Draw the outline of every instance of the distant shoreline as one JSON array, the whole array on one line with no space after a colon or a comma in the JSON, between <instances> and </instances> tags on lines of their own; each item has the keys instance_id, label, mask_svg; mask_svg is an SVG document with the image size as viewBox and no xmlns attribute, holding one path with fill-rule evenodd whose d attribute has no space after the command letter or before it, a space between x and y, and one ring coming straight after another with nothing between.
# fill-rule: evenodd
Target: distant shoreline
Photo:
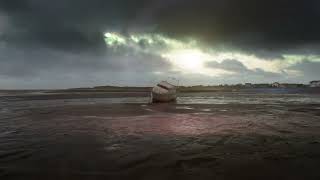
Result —
<instances>
[{"instance_id":1,"label":"distant shoreline","mask_svg":"<svg viewBox=\"0 0 320 180\"><path fill-rule=\"evenodd\" d=\"M95 87L88 87L70 88L54 89L56 88L48 89L0 89L0 92L20 92L47 91L67 91L65 92L74 91L113 91L117 92L122 91L149 91L153 88L152 87L144 86L99 86ZM202 91L212 91L221 90L240 89L253 89L270 88L274 89L285 88L311 88L307 85L303 84L286 84L285 83L283 87L274 87L270 84L253 84L250 86L240 84L238 85L224 85L206 86L202 85L188 86L180 86L177 88L181 91L195 91L193 90Z\"/></svg>"},{"instance_id":2,"label":"distant shoreline","mask_svg":"<svg viewBox=\"0 0 320 180\"><path fill-rule=\"evenodd\" d=\"M108 86L110 87L81 88L66 89L56 90L0 90L0 97L13 96L24 96L28 97L35 96L39 98L41 97L45 99L46 97L51 96L58 96L64 98L71 96L75 98L98 98L121 97L128 97L126 96L135 97L145 97L149 96L152 89L152 87L114 87ZM308 87L253 87L247 88L249 87L221 86L194 86L190 87L178 87L178 93L224 93L222 92L231 93L255 93L278 94L320 94L320 88Z\"/></svg>"}]
</instances>

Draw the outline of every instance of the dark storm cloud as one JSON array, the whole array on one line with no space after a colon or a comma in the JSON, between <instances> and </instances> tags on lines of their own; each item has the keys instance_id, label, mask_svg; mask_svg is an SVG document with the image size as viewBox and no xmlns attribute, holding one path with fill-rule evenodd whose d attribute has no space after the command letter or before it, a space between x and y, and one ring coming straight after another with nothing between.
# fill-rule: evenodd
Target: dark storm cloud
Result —
<instances>
[{"instance_id":1,"label":"dark storm cloud","mask_svg":"<svg viewBox=\"0 0 320 180\"><path fill-rule=\"evenodd\" d=\"M225 42L231 45L238 46L242 48L259 48L273 50L284 48L292 48L306 44L318 44L320 39L319 31L320 29L320 24L317 22L320 17L320 3L316 0L309 0L305 1L297 0L240 0L207 0L197 1L187 0L182 3L176 4L176 6L170 7L159 16L162 24L161 28L169 32L173 32L176 34L184 34L197 35L210 43L216 41Z\"/></svg>"},{"instance_id":2,"label":"dark storm cloud","mask_svg":"<svg viewBox=\"0 0 320 180\"><path fill-rule=\"evenodd\" d=\"M155 71L164 72L169 71L170 65L159 56L151 53L141 53L135 54L128 50L115 54L105 44L103 37L105 31L115 31L125 35L134 32L160 33L176 39L192 37L199 38L206 48L221 46L223 50L236 50L268 59L276 58L281 59L283 54L287 53L302 54L320 54L320 25L318 21L320 17L320 2L316 0L303 1L299 0L215 0L55 0L0 0L0 83L4 81L11 86L15 87L14 78L20 83L27 78L31 79L40 78L42 83L46 86L46 80L54 78L55 85L67 86L68 82L75 84L85 82L89 79L95 79L95 76L105 77L112 82L121 79L125 82L136 82L145 77L152 79ZM259 69L249 70L241 63L232 60L217 64L210 64L219 68L249 75L253 78L267 76L276 79L279 74L269 73ZM309 65L300 64L299 71L308 72ZM204 78L188 76L186 82L193 78L195 82ZM73 78L67 82L65 76ZM22 82L23 88L28 84Z\"/></svg>"},{"instance_id":3,"label":"dark storm cloud","mask_svg":"<svg viewBox=\"0 0 320 180\"><path fill-rule=\"evenodd\" d=\"M92 1L80 0L54 1L50 0L4 0L0 2L0 10L10 18L11 23L14 27L13 31L5 32L4 38L11 42L15 42L17 44L33 44L49 46L55 48L71 50L88 49L93 50L105 47L103 40L103 32L109 29L117 29L122 28L127 24L129 24L130 19L136 16L136 13L142 8L143 0L134 1L112 0L90 0Z\"/></svg>"},{"instance_id":4,"label":"dark storm cloud","mask_svg":"<svg viewBox=\"0 0 320 180\"><path fill-rule=\"evenodd\" d=\"M98 75L110 80L119 78L109 73L122 73L126 72L126 76L136 76L136 72L143 74L150 73L159 69L166 69L170 66L164 60L151 54L142 53L138 54L133 54L122 52L128 56L121 56L107 49L104 42L103 35L107 30L125 32L129 25L136 19L137 13L144 8L144 0L133 1L113 0L94 0L90 1L82 0L55 1L43 0L2 0L0 4L0 75L2 79L12 78L20 82L29 79L50 79L59 82L57 79L61 80L61 84L55 83L56 87L61 87L65 86L64 81L71 81L67 77L81 76L74 83L88 82L88 77ZM27 86L24 82L22 87ZM98 79L102 77L95 77Z\"/></svg>"},{"instance_id":5,"label":"dark storm cloud","mask_svg":"<svg viewBox=\"0 0 320 180\"><path fill-rule=\"evenodd\" d=\"M0 3L1 11L9 16L13 24L19 30L7 33L7 37L12 41L45 43L58 48L72 49L81 48L96 48L104 46L102 38L103 32L109 29L117 29L123 32L140 27L153 27L157 30L175 36L195 36L201 38L209 43L223 43L243 49L266 49L271 51L284 48L293 48L304 45L318 44L320 40L320 24L316 22L320 17L320 3L316 0L303 1L299 0L225 0L177 0L173 1L165 0L139 0L135 1L127 0L71 0L63 1L41 0L2 0Z\"/></svg>"}]
</instances>

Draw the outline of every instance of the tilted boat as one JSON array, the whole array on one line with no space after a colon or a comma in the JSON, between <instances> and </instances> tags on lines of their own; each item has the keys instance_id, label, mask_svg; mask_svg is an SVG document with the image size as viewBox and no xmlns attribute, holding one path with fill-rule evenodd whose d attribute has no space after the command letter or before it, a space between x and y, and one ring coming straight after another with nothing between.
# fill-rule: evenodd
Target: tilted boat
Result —
<instances>
[{"instance_id":1,"label":"tilted boat","mask_svg":"<svg viewBox=\"0 0 320 180\"><path fill-rule=\"evenodd\" d=\"M162 81L154 87L153 87L151 95L152 99L152 102L168 102L175 101L177 97L177 87L171 84L166 81Z\"/></svg>"}]
</instances>

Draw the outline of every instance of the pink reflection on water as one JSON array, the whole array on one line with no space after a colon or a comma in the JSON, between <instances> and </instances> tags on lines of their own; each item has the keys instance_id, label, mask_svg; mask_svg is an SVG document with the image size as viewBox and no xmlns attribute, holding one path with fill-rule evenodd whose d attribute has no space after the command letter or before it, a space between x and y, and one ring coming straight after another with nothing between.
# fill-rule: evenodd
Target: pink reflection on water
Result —
<instances>
[{"instance_id":1,"label":"pink reflection on water","mask_svg":"<svg viewBox=\"0 0 320 180\"><path fill-rule=\"evenodd\" d=\"M133 135L137 136L142 135L189 135L195 135L210 134L219 132L230 129L235 129L239 128L239 120L222 117L215 117L211 114L166 114L164 115L152 115L146 116L124 117L112 119L109 125L109 129L114 133L118 135Z\"/></svg>"}]
</instances>

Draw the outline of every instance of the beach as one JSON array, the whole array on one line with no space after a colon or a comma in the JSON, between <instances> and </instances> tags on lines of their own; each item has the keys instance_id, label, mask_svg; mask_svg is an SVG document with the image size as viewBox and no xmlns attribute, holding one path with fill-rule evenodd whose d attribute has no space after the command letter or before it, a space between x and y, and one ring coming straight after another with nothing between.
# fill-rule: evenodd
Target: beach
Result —
<instances>
[{"instance_id":1,"label":"beach","mask_svg":"<svg viewBox=\"0 0 320 180\"><path fill-rule=\"evenodd\" d=\"M278 92L272 91L267 92L242 92L186 93L180 95L176 103L162 104L150 104L147 92L67 93L40 93L2 94L0 102L0 179L163 179L319 179L320 145L320 94L315 94Z\"/></svg>"}]
</instances>

